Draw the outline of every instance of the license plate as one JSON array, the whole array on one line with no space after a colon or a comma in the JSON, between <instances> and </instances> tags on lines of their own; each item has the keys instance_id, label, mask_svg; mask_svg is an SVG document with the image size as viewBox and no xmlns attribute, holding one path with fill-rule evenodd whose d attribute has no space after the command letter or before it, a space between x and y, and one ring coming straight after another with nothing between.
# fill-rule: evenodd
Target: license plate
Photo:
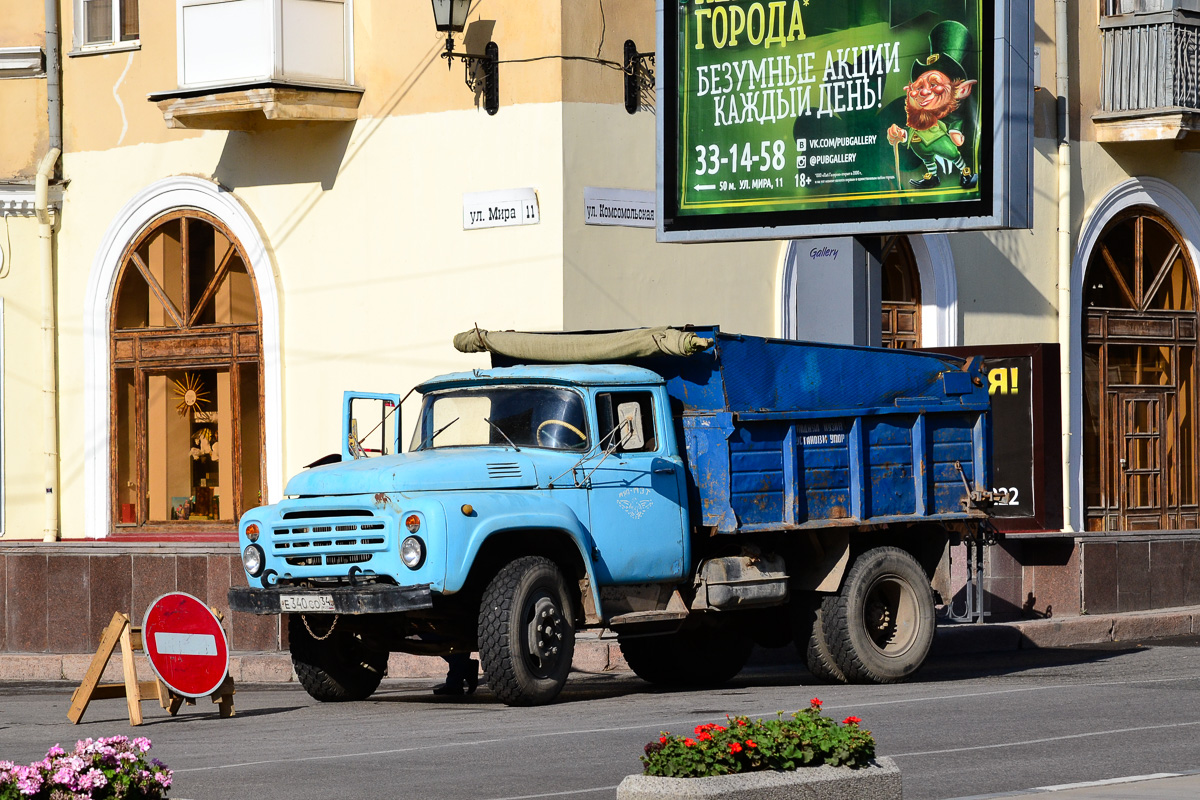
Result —
<instances>
[{"instance_id":1,"label":"license plate","mask_svg":"<svg viewBox=\"0 0 1200 800\"><path fill-rule=\"evenodd\" d=\"M335 611L334 601L332 595L324 594L317 595L280 595L280 602L281 612L316 612L320 611L329 612Z\"/></svg>"}]
</instances>

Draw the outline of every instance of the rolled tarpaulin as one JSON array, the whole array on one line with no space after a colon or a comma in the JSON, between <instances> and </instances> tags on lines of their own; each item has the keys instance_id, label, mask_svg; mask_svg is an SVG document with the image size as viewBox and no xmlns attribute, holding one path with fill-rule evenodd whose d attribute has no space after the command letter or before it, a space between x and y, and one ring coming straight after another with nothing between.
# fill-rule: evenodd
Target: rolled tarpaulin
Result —
<instances>
[{"instance_id":1,"label":"rolled tarpaulin","mask_svg":"<svg viewBox=\"0 0 1200 800\"><path fill-rule=\"evenodd\" d=\"M454 336L454 348L465 353L492 352L517 360L557 363L602 363L657 356L689 356L707 349L713 342L693 333L663 326L659 327L593 334L557 334L489 331L476 328Z\"/></svg>"}]
</instances>

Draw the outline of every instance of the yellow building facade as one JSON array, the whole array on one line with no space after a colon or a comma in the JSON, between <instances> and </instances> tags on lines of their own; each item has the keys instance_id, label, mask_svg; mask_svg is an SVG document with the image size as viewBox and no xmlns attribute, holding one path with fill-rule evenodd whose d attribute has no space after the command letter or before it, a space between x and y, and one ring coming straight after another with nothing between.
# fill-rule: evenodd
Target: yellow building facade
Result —
<instances>
[{"instance_id":1,"label":"yellow building facade","mask_svg":"<svg viewBox=\"0 0 1200 800\"><path fill-rule=\"evenodd\" d=\"M681 245L657 244L653 227L587 224L585 198L595 191L654 192L656 179L655 99L631 115L624 106L623 43L655 49L655 5L644 0L476 0L453 52L480 56L489 41L497 46L498 111L489 114L480 63L449 60L428 4L370 0L49 0L44 5L0 0L0 298L3 316L3 500L4 652L85 652L115 605L138 615L159 588L189 590L223 608L223 589L240 580L233 523L246 508L281 498L286 478L338 447L342 391L403 392L432 375L485 363L452 351L452 334L473 327L556 331L702 322L754 335L787 336L830 301L822 286L798 281L803 240ZM1036 544L1012 545L997 563L997 590L1014 603L1039 591L1065 614L1088 609L1078 565L1084 546L1118 547L1123 530L1171 530L1169 545L1190 548L1197 467L1191 377L1172 390L1175 432L1156 518L1131 495L1099 497L1115 454L1085 401L1101 350L1122 369L1112 342L1085 326L1103 249L1114 229L1129 225L1135 248L1157 235L1182 266L1163 280L1179 287L1161 309L1148 296L1158 275L1130 280L1128 314L1106 313L1100 326L1159 310L1172 325L1173 363L1191 358L1200 198L1188 113L1106 109L1112 81L1105 30L1160 25L1191 31L1190 13L1164 0L1154 9L1035 0L1033 229L1001 232L912 235L884 246L885 295L849 299L846 314L865 311L871 341L928 347L1044 342L1061 347L1064 532L1050 555ZM86 572L97 586L112 568L118 577L103 606L88 588L90 611L78 633L56 640L54 612L30 624L51 588ZM472 203L532 202L531 224L476 225ZM250 650L278 646L274 620L235 624L235 646ZM1053 587L1035 591L1023 566L1054 565ZM56 148L62 154L45 168L46 208L37 216L37 172ZM1060 137L1058 97L1065 101L1070 133ZM14 590L18 571L43 589Z\"/></svg>"}]
</instances>

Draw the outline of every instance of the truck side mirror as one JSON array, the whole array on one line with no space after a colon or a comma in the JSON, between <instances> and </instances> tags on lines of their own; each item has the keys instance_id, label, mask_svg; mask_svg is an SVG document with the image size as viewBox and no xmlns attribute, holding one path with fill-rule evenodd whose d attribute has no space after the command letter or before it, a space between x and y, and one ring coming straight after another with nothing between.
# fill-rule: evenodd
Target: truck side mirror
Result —
<instances>
[{"instance_id":1,"label":"truck side mirror","mask_svg":"<svg viewBox=\"0 0 1200 800\"><path fill-rule=\"evenodd\" d=\"M645 447L645 439L640 404L633 402L618 404L619 449L629 451L636 451Z\"/></svg>"}]
</instances>

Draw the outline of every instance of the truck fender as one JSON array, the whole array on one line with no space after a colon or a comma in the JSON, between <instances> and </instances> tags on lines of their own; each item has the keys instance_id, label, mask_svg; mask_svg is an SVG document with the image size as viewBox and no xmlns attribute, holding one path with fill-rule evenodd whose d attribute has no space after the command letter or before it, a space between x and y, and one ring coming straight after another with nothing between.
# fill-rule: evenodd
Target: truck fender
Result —
<instances>
[{"instance_id":1,"label":"truck fender","mask_svg":"<svg viewBox=\"0 0 1200 800\"><path fill-rule=\"evenodd\" d=\"M592 540L589 532L570 507L560 501L509 495L477 500L476 508L481 510L479 522L471 532L465 549L458 559L448 559L446 577L446 593L461 591L484 544L491 537L511 531L542 531L564 534L572 541L586 572L588 591L580 591L584 606L582 610L588 619L601 618L600 595L591 560ZM500 507L488 510L492 499L498 500Z\"/></svg>"},{"instance_id":2,"label":"truck fender","mask_svg":"<svg viewBox=\"0 0 1200 800\"><path fill-rule=\"evenodd\" d=\"M809 531L806 557L788 565L793 589L803 591L812 591L829 593L838 591L849 564L850 550L849 532L835 530Z\"/></svg>"}]
</instances>

